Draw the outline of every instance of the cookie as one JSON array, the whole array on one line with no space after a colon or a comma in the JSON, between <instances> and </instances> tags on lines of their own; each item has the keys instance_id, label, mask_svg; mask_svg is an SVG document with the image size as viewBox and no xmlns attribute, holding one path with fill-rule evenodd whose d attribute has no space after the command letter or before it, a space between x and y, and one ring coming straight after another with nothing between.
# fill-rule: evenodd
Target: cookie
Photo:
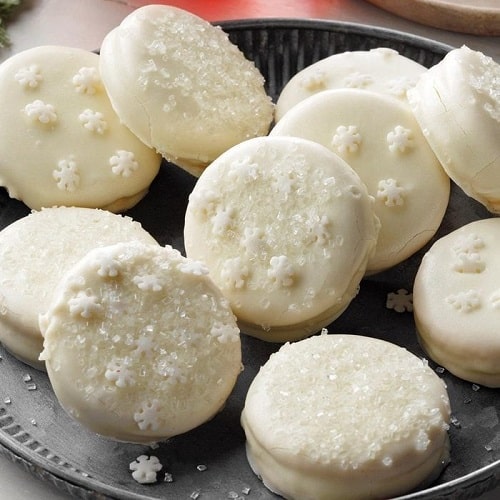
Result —
<instances>
[{"instance_id":1,"label":"cookie","mask_svg":"<svg viewBox=\"0 0 500 500\"><path fill-rule=\"evenodd\" d=\"M100 65L103 80L114 107L121 119L141 140L161 153L164 157L198 176L207 164L233 145L255 136L266 135L273 118L273 106L264 89L264 79L253 63L248 60L221 29L184 10L165 5L149 5L137 9L127 16L119 26L106 35L102 43Z\"/></svg>"},{"instance_id":2,"label":"cookie","mask_svg":"<svg viewBox=\"0 0 500 500\"><path fill-rule=\"evenodd\" d=\"M96 247L129 240L138 240L154 245L155 240L140 224L127 217L96 209L68 207L42 209L18 220L0 231L0 340L8 350L21 360L37 368L43 368L44 364L38 360L43 341L38 324L38 316L48 308L54 288L63 274L88 251Z\"/></svg>"},{"instance_id":3,"label":"cookie","mask_svg":"<svg viewBox=\"0 0 500 500\"><path fill-rule=\"evenodd\" d=\"M294 136L316 141L330 149L345 160L358 174L375 200L374 210L382 224L375 253L368 263L367 273L371 274L385 270L402 262L424 246L436 232L444 216L449 201L450 181L430 147L408 106L391 97L369 91L356 89L336 89L322 92L303 101L290 110L277 124L271 132L272 136Z\"/></svg>"},{"instance_id":4,"label":"cookie","mask_svg":"<svg viewBox=\"0 0 500 500\"><path fill-rule=\"evenodd\" d=\"M500 219L492 218L472 222L437 240L423 258L414 282L413 297L414 316L420 343L431 358L456 376L475 383L492 387L500 387L500 339L498 332L500 313L500 287L498 277L500 266L500 256L498 250L500 243Z\"/></svg>"},{"instance_id":5,"label":"cookie","mask_svg":"<svg viewBox=\"0 0 500 500\"><path fill-rule=\"evenodd\" d=\"M241 418L246 437L246 448L249 464L270 490L288 499L342 500L364 498L392 498L435 480L449 460L449 440L450 404L445 385L425 361L400 347L378 339L353 335L325 334L282 346L262 367L250 385Z\"/></svg>"},{"instance_id":6,"label":"cookie","mask_svg":"<svg viewBox=\"0 0 500 500\"><path fill-rule=\"evenodd\" d=\"M434 66L421 76L416 86L407 94L414 113L427 139L449 176L468 195L483 204L490 212L500 214L500 65L491 58L481 53L464 46L449 52L442 61Z\"/></svg>"},{"instance_id":7,"label":"cookie","mask_svg":"<svg viewBox=\"0 0 500 500\"><path fill-rule=\"evenodd\" d=\"M239 331L228 303L207 275L207 269L198 262L187 259L170 247L129 242L92 250L65 274L58 286L48 310L39 320L44 339L44 349L40 357L45 361L51 384L62 407L73 417L90 430L112 439L129 442L155 442L190 430L211 418L222 408L241 370L241 351Z\"/></svg>"},{"instance_id":8,"label":"cookie","mask_svg":"<svg viewBox=\"0 0 500 500\"><path fill-rule=\"evenodd\" d=\"M146 146L123 125L114 111L101 81L99 70L99 58L97 54L80 49L58 46L41 46L16 54L0 65L0 106L4 123L9 125L0 128L0 186L4 186L12 197L20 200L33 209L63 205L106 209L116 212L124 211L137 203L146 193L160 166L161 157L150 148Z\"/></svg>"},{"instance_id":9,"label":"cookie","mask_svg":"<svg viewBox=\"0 0 500 500\"><path fill-rule=\"evenodd\" d=\"M335 54L318 61L300 71L284 86L277 100L275 114L278 122L289 109L306 98L325 90L340 88L357 88L387 94L406 102L406 92L415 85L420 75L426 71L425 67L417 62L400 54L394 49L383 47L379 47L370 50L348 51Z\"/></svg>"},{"instance_id":10,"label":"cookie","mask_svg":"<svg viewBox=\"0 0 500 500\"><path fill-rule=\"evenodd\" d=\"M243 332L270 341L281 342L305 337L319 330L339 316L355 296L376 242L379 224L372 211L373 201L357 174L341 159L326 148L311 141L286 137L263 137L249 140L233 147L208 166L191 193L186 212L184 235L187 256L205 262L210 270L212 278L229 300Z\"/></svg>"}]
</instances>

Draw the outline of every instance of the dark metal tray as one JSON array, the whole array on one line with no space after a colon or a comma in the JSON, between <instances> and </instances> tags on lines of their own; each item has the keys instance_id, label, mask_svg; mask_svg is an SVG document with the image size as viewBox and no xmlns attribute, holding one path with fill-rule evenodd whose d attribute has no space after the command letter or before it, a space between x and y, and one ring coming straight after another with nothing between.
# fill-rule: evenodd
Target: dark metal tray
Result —
<instances>
[{"instance_id":1,"label":"dark metal tray","mask_svg":"<svg viewBox=\"0 0 500 500\"><path fill-rule=\"evenodd\" d=\"M21 363L0 348L0 451L22 465L37 477L52 483L76 497L91 499L113 498L142 500L164 498L208 499L245 498L254 500L275 498L254 475L247 464L244 448L244 437L239 420L247 388L259 368L279 346L243 336L243 356L245 368L224 410L211 421L185 435L176 437L152 450L146 446L115 443L87 431L65 414L55 398L46 375ZM390 47L427 66L437 63L451 47L407 34L372 27L326 21L269 19L221 22L231 38L260 69L266 78L269 93L275 99L283 86L298 70L327 55L348 50L363 50L380 46ZM444 372L441 376L446 380L452 404L453 423L451 427L452 461L433 487L400 497L405 499L472 498L500 484L500 391L472 385ZM399 313L386 307L387 294L403 288L411 292L414 275L424 250L392 270L363 281L360 293L347 310L330 328L330 332L355 333L382 338L406 347L416 354L424 356L416 341L412 313ZM196 180L175 166L164 164L145 200L128 212L163 244L169 243L183 251L183 222L188 196ZM449 208L436 238L472 220L491 216L482 207L453 186ZM142 454L155 454L164 466L156 484L140 485L131 476L128 464ZM0 229L30 212L23 204L9 198L4 190L0 190Z\"/></svg>"}]
</instances>

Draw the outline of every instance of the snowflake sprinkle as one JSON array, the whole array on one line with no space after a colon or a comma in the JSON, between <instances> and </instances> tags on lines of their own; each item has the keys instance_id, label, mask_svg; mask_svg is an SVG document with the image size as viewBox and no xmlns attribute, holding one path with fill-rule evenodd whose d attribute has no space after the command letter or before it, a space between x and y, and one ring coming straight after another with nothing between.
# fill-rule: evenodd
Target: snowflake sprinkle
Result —
<instances>
[{"instance_id":1,"label":"snowflake sprinkle","mask_svg":"<svg viewBox=\"0 0 500 500\"><path fill-rule=\"evenodd\" d=\"M400 313L413 311L413 294L408 292L406 289L400 289L396 292L392 292L388 293L386 303L386 307Z\"/></svg>"},{"instance_id":2,"label":"snowflake sprinkle","mask_svg":"<svg viewBox=\"0 0 500 500\"><path fill-rule=\"evenodd\" d=\"M156 456L152 456L140 455L134 462L130 463L129 467L132 472L132 477L139 483L145 484L148 483L153 483L157 481L157 472L162 469L162 465L159 460Z\"/></svg>"},{"instance_id":3,"label":"snowflake sprinkle","mask_svg":"<svg viewBox=\"0 0 500 500\"><path fill-rule=\"evenodd\" d=\"M288 258L283 255L271 257L270 262L270 266L267 273L268 277L282 286L287 287L291 286L293 283L293 278L295 274L292 266Z\"/></svg>"},{"instance_id":4,"label":"snowflake sprinkle","mask_svg":"<svg viewBox=\"0 0 500 500\"><path fill-rule=\"evenodd\" d=\"M135 159L134 153L128 151L122 150L118 150L115 155L114 155L109 159L109 163L112 168L112 172L117 175L121 175L124 177L129 177L133 172L139 168L139 163Z\"/></svg>"},{"instance_id":5,"label":"snowflake sprinkle","mask_svg":"<svg viewBox=\"0 0 500 500\"><path fill-rule=\"evenodd\" d=\"M79 116L79 121L82 123L83 127L92 132L102 135L108 127L108 123L104 119L104 115L100 112L94 111L90 109L85 109Z\"/></svg>"},{"instance_id":6,"label":"snowflake sprinkle","mask_svg":"<svg viewBox=\"0 0 500 500\"><path fill-rule=\"evenodd\" d=\"M240 332L238 328L227 324L217 323L212 326L210 333L213 336L221 343L226 344L224 343L237 342L239 339L239 334Z\"/></svg>"},{"instance_id":7,"label":"snowflake sprinkle","mask_svg":"<svg viewBox=\"0 0 500 500\"><path fill-rule=\"evenodd\" d=\"M444 300L449 304L457 310L461 312L469 312L479 308L481 304L480 303L480 298L479 293L475 290L469 290L464 292L459 292L458 294L449 296Z\"/></svg>"},{"instance_id":8,"label":"snowflake sprinkle","mask_svg":"<svg viewBox=\"0 0 500 500\"><path fill-rule=\"evenodd\" d=\"M396 152L405 153L409 148L413 147L413 141L412 134L411 130L405 128L399 125L387 134L387 142L389 150L393 153Z\"/></svg>"},{"instance_id":9,"label":"snowflake sprinkle","mask_svg":"<svg viewBox=\"0 0 500 500\"><path fill-rule=\"evenodd\" d=\"M98 302L96 296L92 295L90 291L79 291L77 295L69 300L68 303L70 313L74 316L80 316L86 319L90 318L95 315L101 312L102 306Z\"/></svg>"},{"instance_id":10,"label":"snowflake sprinkle","mask_svg":"<svg viewBox=\"0 0 500 500\"><path fill-rule=\"evenodd\" d=\"M38 99L30 103L25 106L24 111L27 116L44 124L54 123L57 122L57 115L54 106L50 104L47 104L41 100Z\"/></svg>"},{"instance_id":11,"label":"snowflake sprinkle","mask_svg":"<svg viewBox=\"0 0 500 500\"><path fill-rule=\"evenodd\" d=\"M133 376L133 372L127 366L124 360L120 360L115 358L107 365L105 373L105 378L110 381L115 382L116 386L121 388L135 385L135 380Z\"/></svg>"},{"instance_id":12,"label":"snowflake sprinkle","mask_svg":"<svg viewBox=\"0 0 500 500\"><path fill-rule=\"evenodd\" d=\"M247 278L249 273L248 267L243 264L240 257L233 257L235 258L226 259L223 264L221 270L221 278L225 281L228 286L233 288L240 289L244 287Z\"/></svg>"},{"instance_id":13,"label":"snowflake sprinkle","mask_svg":"<svg viewBox=\"0 0 500 500\"><path fill-rule=\"evenodd\" d=\"M177 269L183 273L188 274L199 276L205 275L209 274L209 270L207 266L203 262L195 260L189 260L178 264Z\"/></svg>"},{"instance_id":14,"label":"snowflake sprinkle","mask_svg":"<svg viewBox=\"0 0 500 500\"><path fill-rule=\"evenodd\" d=\"M163 286L160 279L157 275L151 274L145 275L140 275L133 277L133 282L142 290L149 290L157 292L162 290Z\"/></svg>"},{"instance_id":15,"label":"snowflake sprinkle","mask_svg":"<svg viewBox=\"0 0 500 500\"><path fill-rule=\"evenodd\" d=\"M404 204L404 198L403 196L406 190L402 187L398 185L397 180L390 178L379 181L378 186L378 190L376 195L377 199L384 201L384 204L389 207L400 206Z\"/></svg>"},{"instance_id":16,"label":"snowflake sprinkle","mask_svg":"<svg viewBox=\"0 0 500 500\"><path fill-rule=\"evenodd\" d=\"M341 126L337 127L336 132L332 139L332 145L335 146L338 151L343 154L348 152L353 153L358 151L361 141L361 136L359 133L358 127L354 125L350 125L348 126Z\"/></svg>"},{"instance_id":17,"label":"snowflake sprinkle","mask_svg":"<svg viewBox=\"0 0 500 500\"><path fill-rule=\"evenodd\" d=\"M71 158L60 160L58 163L58 168L52 172L53 178L56 180L58 189L65 190L71 192L75 191L79 185L80 179L79 170L73 157L69 157Z\"/></svg>"},{"instance_id":18,"label":"snowflake sprinkle","mask_svg":"<svg viewBox=\"0 0 500 500\"><path fill-rule=\"evenodd\" d=\"M29 66L18 70L15 76L16 81L25 89L33 89L37 87L42 80L39 67L35 63Z\"/></svg>"},{"instance_id":19,"label":"snowflake sprinkle","mask_svg":"<svg viewBox=\"0 0 500 500\"><path fill-rule=\"evenodd\" d=\"M78 93L92 95L96 93L99 89L101 85L101 80L97 68L93 67L83 67L79 69L78 73L73 76L72 82L75 87L75 89Z\"/></svg>"},{"instance_id":20,"label":"snowflake sprinkle","mask_svg":"<svg viewBox=\"0 0 500 500\"><path fill-rule=\"evenodd\" d=\"M134 420L137 424L140 430L145 430L149 429L153 432L159 430L160 423L159 414L161 407L159 400L155 399L150 402L145 402L135 414L134 412Z\"/></svg>"}]
</instances>

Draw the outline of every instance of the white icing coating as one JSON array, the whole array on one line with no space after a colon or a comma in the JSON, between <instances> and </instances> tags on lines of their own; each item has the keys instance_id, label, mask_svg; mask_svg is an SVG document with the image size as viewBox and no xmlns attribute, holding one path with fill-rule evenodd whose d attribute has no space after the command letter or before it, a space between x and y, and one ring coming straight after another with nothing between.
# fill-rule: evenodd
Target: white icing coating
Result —
<instances>
[{"instance_id":1,"label":"white icing coating","mask_svg":"<svg viewBox=\"0 0 500 500\"><path fill-rule=\"evenodd\" d=\"M341 314L356 294L368 260L373 251L379 228L378 220L373 214L373 200L355 172L343 161L324 147L311 141L285 137L265 137L251 139L233 147L208 166L198 181L190 197L186 213L184 237L187 256L206 262L213 279L229 300L244 332L273 342L301 338L317 331Z\"/></svg>"},{"instance_id":2,"label":"white icing coating","mask_svg":"<svg viewBox=\"0 0 500 500\"><path fill-rule=\"evenodd\" d=\"M40 326L44 339L44 348L40 356L46 363L47 372L58 400L70 415L93 431L116 440L141 443L153 442L186 432L212 418L223 406L232 389L241 370L241 350L239 328L227 301L207 274L186 272L180 269L190 262L175 249L133 241L94 249L81 258L62 278L56 288L46 313L40 317ZM102 264L117 262L120 271L114 276L101 273Z\"/></svg>"},{"instance_id":3,"label":"white icing coating","mask_svg":"<svg viewBox=\"0 0 500 500\"><path fill-rule=\"evenodd\" d=\"M196 175L200 174L204 166L232 146L246 139L267 134L273 115L273 106L264 89L262 76L252 62L248 61L222 30L186 11L168 5L149 5L137 9L126 17L118 27L106 35L101 46L100 67L103 80L115 109L124 123L145 143L153 147L165 157Z\"/></svg>"},{"instance_id":4,"label":"white icing coating","mask_svg":"<svg viewBox=\"0 0 500 500\"><path fill-rule=\"evenodd\" d=\"M0 233L0 292L2 312L0 316L0 340L11 352L22 360L38 368L44 368L38 359L42 346L42 339L38 324L38 317L48 306L54 289L63 274L80 258L93 248L133 239L153 244L155 240L136 222L131 219L100 210L93 209L60 207L34 212L4 228ZM98 311L97 303L83 292L81 296L75 295L72 309L75 315L86 316ZM120 270L118 262L107 259L95 264L100 276L107 277L116 277Z\"/></svg>"},{"instance_id":5,"label":"white icing coating","mask_svg":"<svg viewBox=\"0 0 500 500\"><path fill-rule=\"evenodd\" d=\"M417 85L408 95L414 113L427 139L449 176L470 196L484 205L493 213L500 213L500 65L491 58L463 46L449 52L442 61L423 74Z\"/></svg>"},{"instance_id":6,"label":"white icing coating","mask_svg":"<svg viewBox=\"0 0 500 500\"><path fill-rule=\"evenodd\" d=\"M313 498L319 500L393 497L411 490L424 482L434 480L448 461L449 441L447 432L450 420L450 406L445 384L425 362L399 346L378 339L351 335L335 335L323 334L298 342L286 344L265 363L252 382L248 391L241 419L247 440L247 456L250 464L269 489L289 499Z\"/></svg>"},{"instance_id":7,"label":"white icing coating","mask_svg":"<svg viewBox=\"0 0 500 500\"><path fill-rule=\"evenodd\" d=\"M470 223L439 239L425 255L416 276L414 286L414 314L420 341L432 359L452 373L468 381L493 387L500 387L500 338L498 334L498 326L500 319L498 274L500 266L500 219L492 218Z\"/></svg>"},{"instance_id":8,"label":"white icing coating","mask_svg":"<svg viewBox=\"0 0 500 500\"><path fill-rule=\"evenodd\" d=\"M306 98L325 90L343 88L354 88L368 90L393 96L406 103L406 91L413 87L421 74L425 72L426 68L413 60L401 55L393 49L380 47L365 51L350 51L338 53L321 60L307 67L295 75L283 88L276 104L276 121L280 120L288 110Z\"/></svg>"},{"instance_id":9,"label":"white icing coating","mask_svg":"<svg viewBox=\"0 0 500 500\"><path fill-rule=\"evenodd\" d=\"M327 147L344 159L358 174L375 200L374 211L382 223L376 251L368 263L367 273L375 273L391 267L405 260L426 244L436 232L445 213L449 198L450 181L426 140L408 106L393 98L367 90L351 89L335 89L323 91L295 105L272 129L270 136L295 136L315 141Z\"/></svg>"},{"instance_id":10,"label":"white icing coating","mask_svg":"<svg viewBox=\"0 0 500 500\"><path fill-rule=\"evenodd\" d=\"M56 206L80 206L122 211L134 205L144 196L160 165L161 156L145 145L120 122L103 87L99 74L99 55L80 49L58 46L40 46L14 55L0 65L0 105L5 120L10 126L0 129L0 186L5 186L11 196L20 200L33 209ZM19 168L19 160L22 156L24 168Z\"/></svg>"}]
</instances>

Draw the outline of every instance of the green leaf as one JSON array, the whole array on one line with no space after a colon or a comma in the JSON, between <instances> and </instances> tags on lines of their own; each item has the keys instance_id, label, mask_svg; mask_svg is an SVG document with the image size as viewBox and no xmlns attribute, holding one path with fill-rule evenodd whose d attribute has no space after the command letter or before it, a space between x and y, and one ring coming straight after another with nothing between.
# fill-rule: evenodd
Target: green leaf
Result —
<instances>
[{"instance_id":1,"label":"green leaf","mask_svg":"<svg viewBox=\"0 0 500 500\"><path fill-rule=\"evenodd\" d=\"M10 41L5 24L8 19L12 13L20 4L22 0L0 0L0 48L8 45Z\"/></svg>"}]
</instances>

